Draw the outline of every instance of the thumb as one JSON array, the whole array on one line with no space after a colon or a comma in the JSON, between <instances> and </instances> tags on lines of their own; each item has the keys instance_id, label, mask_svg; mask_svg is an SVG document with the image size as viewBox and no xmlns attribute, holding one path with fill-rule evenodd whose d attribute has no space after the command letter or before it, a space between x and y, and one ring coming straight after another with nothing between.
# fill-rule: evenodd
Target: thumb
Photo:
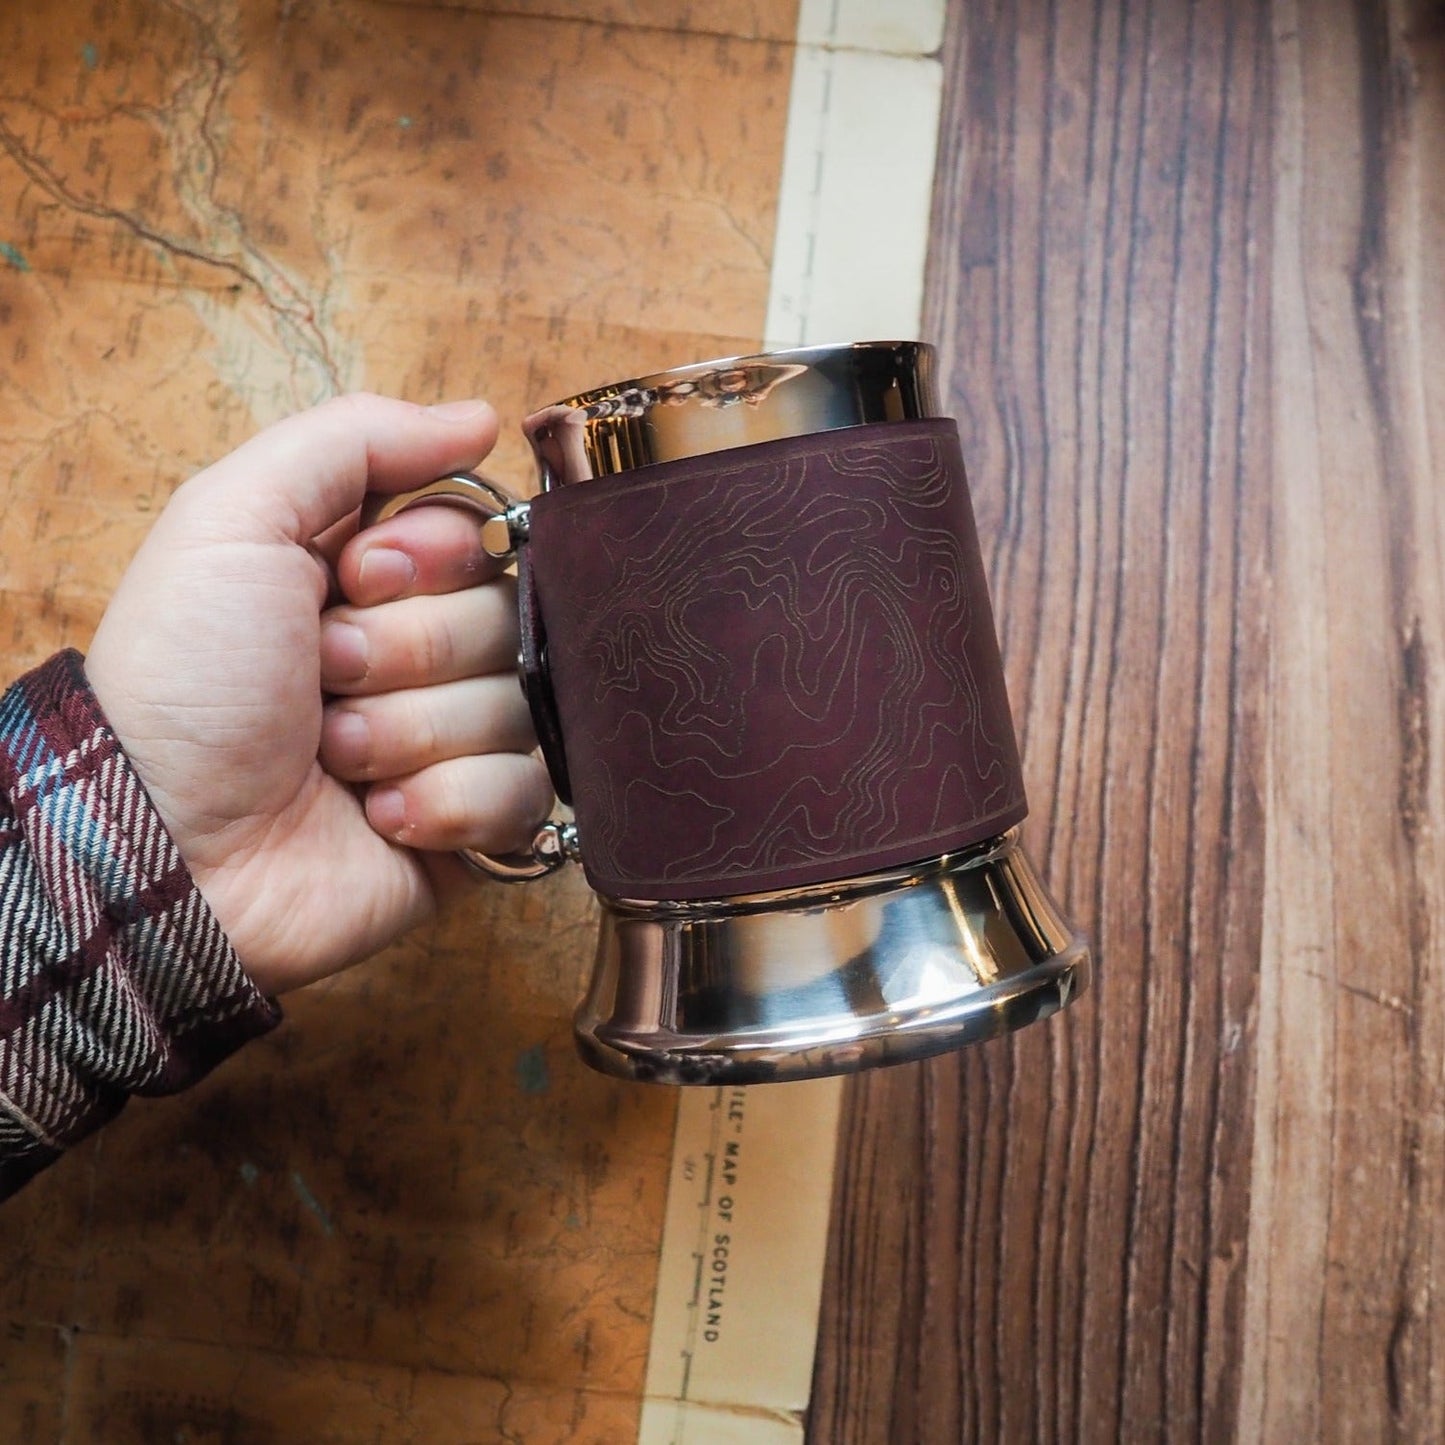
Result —
<instances>
[{"instance_id":1,"label":"thumb","mask_svg":"<svg viewBox=\"0 0 1445 1445\"><path fill-rule=\"evenodd\" d=\"M257 540L277 537L304 545L357 510L367 491L392 492L420 485L448 472L475 467L494 445L499 431L495 410L483 400L461 401L430 407L359 392L337 398L270 426L187 484L203 494L208 509L243 523Z\"/></svg>"}]
</instances>

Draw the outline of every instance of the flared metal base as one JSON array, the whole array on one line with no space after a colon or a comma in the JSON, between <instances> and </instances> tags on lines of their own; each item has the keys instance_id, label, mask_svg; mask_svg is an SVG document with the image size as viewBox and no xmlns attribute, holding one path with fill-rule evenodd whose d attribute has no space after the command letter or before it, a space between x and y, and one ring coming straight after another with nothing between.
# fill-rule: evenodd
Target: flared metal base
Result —
<instances>
[{"instance_id":1,"label":"flared metal base","mask_svg":"<svg viewBox=\"0 0 1445 1445\"><path fill-rule=\"evenodd\" d=\"M577 1043L585 1061L604 1072L632 1079L674 1084L741 1084L810 1078L919 1059L991 1037L1046 1017L1069 1003L1090 981L1088 941L1066 923L1011 832L984 845L898 870L817 887L702 904L646 904L604 899L598 955L590 989L576 1016Z\"/></svg>"}]
</instances>

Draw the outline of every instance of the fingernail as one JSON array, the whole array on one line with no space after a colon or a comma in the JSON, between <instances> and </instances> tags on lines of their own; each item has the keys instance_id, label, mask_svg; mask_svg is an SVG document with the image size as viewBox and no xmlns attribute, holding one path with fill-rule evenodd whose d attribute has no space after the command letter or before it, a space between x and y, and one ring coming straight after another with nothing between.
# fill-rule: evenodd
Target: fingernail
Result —
<instances>
[{"instance_id":1,"label":"fingernail","mask_svg":"<svg viewBox=\"0 0 1445 1445\"><path fill-rule=\"evenodd\" d=\"M365 552L359 566L359 582L368 602L379 602L396 598L409 588L416 579L416 568L411 558L404 553L389 548L375 547Z\"/></svg>"},{"instance_id":2,"label":"fingernail","mask_svg":"<svg viewBox=\"0 0 1445 1445\"><path fill-rule=\"evenodd\" d=\"M405 799L399 789L393 788L373 789L367 796L365 807L369 822L378 833L391 838L399 837L406 825Z\"/></svg>"},{"instance_id":3,"label":"fingernail","mask_svg":"<svg viewBox=\"0 0 1445 1445\"><path fill-rule=\"evenodd\" d=\"M466 421L478 416L490 409L490 403L477 399L453 401L429 406L425 409L430 414L449 421Z\"/></svg>"},{"instance_id":4,"label":"fingernail","mask_svg":"<svg viewBox=\"0 0 1445 1445\"><path fill-rule=\"evenodd\" d=\"M355 773L366 773L371 767L371 738L368 724L361 714L343 707L327 708L324 725L326 749L340 765Z\"/></svg>"},{"instance_id":5,"label":"fingernail","mask_svg":"<svg viewBox=\"0 0 1445 1445\"><path fill-rule=\"evenodd\" d=\"M369 669L369 650L366 636L362 629L351 623L327 620L322 622L320 638L320 661L322 681L334 683L356 682L364 679Z\"/></svg>"}]
</instances>

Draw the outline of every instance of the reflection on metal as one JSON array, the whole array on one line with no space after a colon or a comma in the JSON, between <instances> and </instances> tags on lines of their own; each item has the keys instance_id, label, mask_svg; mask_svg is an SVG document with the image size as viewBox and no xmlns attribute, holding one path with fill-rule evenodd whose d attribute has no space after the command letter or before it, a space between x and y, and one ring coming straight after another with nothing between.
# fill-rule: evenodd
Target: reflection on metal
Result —
<instances>
[{"instance_id":1,"label":"reflection on metal","mask_svg":"<svg viewBox=\"0 0 1445 1445\"><path fill-rule=\"evenodd\" d=\"M482 518L481 535L484 550L494 559L505 560L513 556L517 547L528 539L530 531L530 504L514 498L494 485L470 472L456 472L441 477L419 488L396 494L368 494L362 508L360 526L367 527L385 521L402 512L423 504L444 504L472 512Z\"/></svg>"},{"instance_id":2,"label":"reflection on metal","mask_svg":"<svg viewBox=\"0 0 1445 1445\"><path fill-rule=\"evenodd\" d=\"M987 843L899 870L802 889L706 902L644 903L604 898L595 974L575 1020L579 1046L588 1063L622 1077L673 1083L745 1083L809 1078L924 1057L996 1035L1054 1013L1087 985L1092 965L1087 941L1064 920L1011 831ZM939 414L933 350L921 342L886 341L802 348L693 365L593 390L537 411L524 422L546 490L728 449L869 423L923 419ZM459 472L402 496L372 499L362 518L366 525L424 501L465 506L484 517L484 544L494 556L509 556L529 539L529 508L473 475ZM581 857L575 825L556 821L542 825L529 851L501 858L463 852L471 870L505 882L538 879Z\"/></svg>"},{"instance_id":3,"label":"reflection on metal","mask_svg":"<svg viewBox=\"0 0 1445 1445\"><path fill-rule=\"evenodd\" d=\"M471 849L460 850L459 855L472 873L500 882L528 882L542 878L571 862L580 862L581 855L576 825L569 821L549 820L538 829L529 850L515 854L491 855Z\"/></svg>"},{"instance_id":4,"label":"reflection on metal","mask_svg":"<svg viewBox=\"0 0 1445 1445\"><path fill-rule=\"evenodd\" d=\"M835 884L706 904L642 904L606 899L591 989L576 1015L579 1044L588 1063L614 1075L663 1083L752 1083L814 1077L925 1057L999 1034L1053 1014L1090 982L1090 956L1086 940L1067 924L1011 832L988 844L913 867Z\"/></svg>"},{"instance_id":5,"label":"reflection on metal","mask_svg":"<svg viewBox=\"0 0 1445 1445\"><path fill-rule=\"evenodd\" d=\"M809 347L702 363L591 390L533 413L522 426L539 460L543 489L622 473L644 466L752 444L874 422L914 420L938 415L933 348L922 342L895 341Z\"/></svg>"}]
</instances>

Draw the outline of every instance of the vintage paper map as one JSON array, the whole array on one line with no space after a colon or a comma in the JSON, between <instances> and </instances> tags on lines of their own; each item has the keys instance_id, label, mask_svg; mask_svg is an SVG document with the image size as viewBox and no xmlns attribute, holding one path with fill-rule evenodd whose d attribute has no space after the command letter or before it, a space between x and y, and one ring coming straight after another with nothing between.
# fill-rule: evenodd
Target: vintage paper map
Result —
<instances>
[{"instance_id":1,"label":"vintage paper map","mask_svg":"<svg viewBox=\"0 0 1445 1445\"><path fill-rule=\"evenodd\" d=\"M933 48L913 34L839 35L839 7L725 3L690 18L668 4L190 0L77 7L51 0L8 13L0 106L0 624L8 675L90 635L109 591L153 517L183 477L273 419L341 390L364 387L423 400L486 394L509 422L490 471L520 492L533 484L515 421L532 405L606 379L779 341L836 339L828 245L849 113L836 98ZM0 1244L0 1438L22 1441L623 1441L799 1440L826 1223L837 1085L728 1098L677 1093L603 1080L575 1060L569 1015L592 957L593 907L580 876L525 890L483 889L449 920L348 975L289 1000L287 1025L184 1099L139 1105L6 1207ZM737 1167L732 1110L747 1113L750 1215L718 1256L718 1191L690 1196L699 1169ZM865 329L913 330L932 151L926 148L914 250L897 258L904 291L858 320ZM699 1346L741 1343L744 1313L776 1376L748 1356L693 1364ZM747 1293L759 1280L779 1290L768 1336ZM704 1288L719 1257L729 1267L727 1303ZM928 93L909 72L916 123L928 127ZM690 1389L695 1411L667 1406Z\"/></svg>"}]
</instances>

